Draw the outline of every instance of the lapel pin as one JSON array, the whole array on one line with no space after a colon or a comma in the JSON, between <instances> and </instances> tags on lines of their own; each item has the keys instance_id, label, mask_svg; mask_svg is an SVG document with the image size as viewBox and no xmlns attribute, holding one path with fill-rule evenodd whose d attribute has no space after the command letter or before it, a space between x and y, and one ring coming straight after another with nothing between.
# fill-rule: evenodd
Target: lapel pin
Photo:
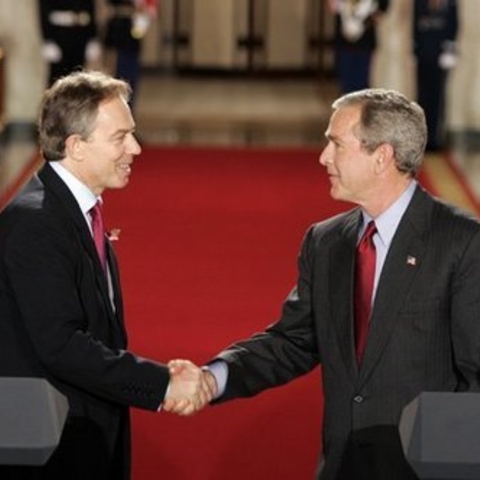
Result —
<instances>
[{"instance_id":1,"label":"lapel pin","mask_svg":"<svg viewBox=\"0 0 480 480\"><path fill-rule=\"evenodd\" d=\"M113 229L107 233L107 237L111 242L120 240L119 239L121 230L117 228Z\"/></svg>"},{"instance_id":2,"label":"lapel pin","mask_svg":"<svg viewBox=\"0 0 480 480\"><path fill-rule=\"evenodd\" d=\"M408 254L406 262L408 266L416 266L417 262L417 261L416 257L409 255Z\"/></svg>"}]
</instances>

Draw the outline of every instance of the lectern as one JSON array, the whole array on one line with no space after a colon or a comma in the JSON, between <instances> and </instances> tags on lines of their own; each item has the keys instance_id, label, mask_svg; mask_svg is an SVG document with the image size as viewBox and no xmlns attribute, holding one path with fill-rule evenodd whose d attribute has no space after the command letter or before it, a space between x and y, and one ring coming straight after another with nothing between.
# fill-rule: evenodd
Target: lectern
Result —
<instances>
[{"instance_id":1,"label":"lectern","mask_svg":"<svg viewBox=\"0 0 480 480\"><path fill-rule=\"evenodd\" d=\"M404 408L401 418L399 430L405 456L416 473L422 479L447 479L451 480L474 479L480 479L480 393L427 392L423 392Z\"/></svg>"},{"instance_id":2,"label":"lectern","mask_svg":"<svg viewBox=\"0 0 480 480\"><path fill-rule=\"evenodd\" d=\"M41 465L45 464L58 445L68 411L68 402L65 396L44 379L38 378L16 378L0 377L0 464L9 465Z\"/></svg>"}]
</instances>

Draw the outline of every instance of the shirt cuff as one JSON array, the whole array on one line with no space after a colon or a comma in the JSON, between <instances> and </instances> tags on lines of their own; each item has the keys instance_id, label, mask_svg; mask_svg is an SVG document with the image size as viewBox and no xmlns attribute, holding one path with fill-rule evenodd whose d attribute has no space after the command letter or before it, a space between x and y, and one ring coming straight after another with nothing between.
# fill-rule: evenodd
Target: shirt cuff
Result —
<instances>
[{"instance_id":1,"label":"shirt cuff","mask_svg":"<svg viewBox=\"0 0 480 480\"><path fill-rule=\"evenodd\" d=\"M212 374L215 378L217 385L217 393L214 399L217 399L223 395L225 391L228 378L228 366L226 362L222 360L216 360L211 363L206 366L206 367Z\"/></svg>"}]
</instances>

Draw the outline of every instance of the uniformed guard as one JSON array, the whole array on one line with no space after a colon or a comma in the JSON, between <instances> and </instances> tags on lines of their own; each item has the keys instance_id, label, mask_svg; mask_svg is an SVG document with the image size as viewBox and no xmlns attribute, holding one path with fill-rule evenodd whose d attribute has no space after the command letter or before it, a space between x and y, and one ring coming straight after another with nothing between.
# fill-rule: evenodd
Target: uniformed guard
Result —
<instances>
[{"instance_id":1,"label":"uniformed guard","mask_svg":"<svg viewBox=\"0 0 480 480\"><path fill-rule=\"evenodd\" d=\"M97 26L94 0L38 0L41 28L44 43L42 49L43 56L49 64L49 73L48 80L49 86L59 77L67 74L91 61L97 61L101 55L101 45L97 36Z\"/></svg>"},{"instance_id":2,"label":"uniformed guard","mask_svg":"<svg viewBox=\"0 0 480 480\"><path fill-rule=\"evenodd\" d=\"M424 108L428 127L428 137L427 150L434 151L441 149L444 145L445 139L445 128L444 124L445 108L445 92L448 72L455 66L457 57L456 38L459 26L456 0L415 0L413 18L414 52L417 62L416 76L417 94L417 101Z\"/></svg>"},{"instance_id":3,"label":"uniformed guard","mask_svg":"<svg viewBox=\"0 0 480 480\"><path fill-rule=\"evenodd\" d=\"M106 49L114 53L114 75L128 82L132 89L132 96L130 102L131 106L134 107L140 73L140 64L141 46L142 40L146 34L152 21L156 17L157 11L157 5L156 0L109 0L109 19L107 24L104 42Z\"/></svg>"},{"instance_id":4,"label":"uniformed guard","mask_svg":"<svg viewBox=\"0 0 480 480\"><path fill-rule=\"evenodd\" d=\"M372 58L377 46L377 39L376 26L389 6L389 0L328 0L328 4L335 17L335 26L334 39L336 71L342 94L370 87L370 75Z\"/></svg>"}]
</instances>

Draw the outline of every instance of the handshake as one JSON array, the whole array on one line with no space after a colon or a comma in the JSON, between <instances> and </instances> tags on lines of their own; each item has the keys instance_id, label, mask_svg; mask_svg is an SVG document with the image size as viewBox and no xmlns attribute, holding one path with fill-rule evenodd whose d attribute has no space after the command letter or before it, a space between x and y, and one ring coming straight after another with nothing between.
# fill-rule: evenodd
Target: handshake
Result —
<instances>
[{"instance_id":1,"label":"handshake","mask_svg":"<svg viewBox=\"0 0 480 480\"><path fill-rule=\"evenodd\" d=\"M170 374L170 383L164 400L162 409L168 412L175 413L179 415L191 415L203 409L217 394L217 384L214 376L207 368L200 368L188 360L173 360L168 363Z\"/></svg>"}]
</instances>

